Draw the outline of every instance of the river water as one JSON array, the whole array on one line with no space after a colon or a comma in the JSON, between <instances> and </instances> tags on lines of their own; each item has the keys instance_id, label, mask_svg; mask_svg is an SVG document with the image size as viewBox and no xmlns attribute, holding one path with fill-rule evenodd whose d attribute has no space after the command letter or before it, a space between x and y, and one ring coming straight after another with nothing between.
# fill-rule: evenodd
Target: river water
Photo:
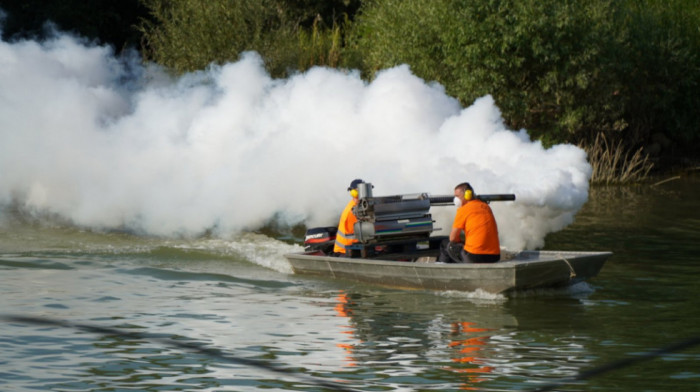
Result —
<instances>
[{"instance_id":1,"label":"river water","mask_svg":"<svg viewBox=\"0 0 700 392\"><path fill-rule=\"evenodd\" d=\"M121 233L97 233L10 214L0 223L0 356L0 391L167 391L328 390L397 391L442 390L527 391L565 380L621 359L642 359L647 352L700 336L700 248L700 179L691 176L654 186L592 188L589 200L568 229L547 236L546 249L607 250L615 252L596 279L566 289L533 291L505 296L470 293L409 291L292 275L283 254L301 247L258 233L228 239L206 238L183 240L150 238ZM556 388L569 391L650 391L695 390L700 382L700 347L693 346ZM10 319L16 315L78 325L39 324ZM86 326L114 328L132 335L89 330Z\"/></svg>"}]
</instances>

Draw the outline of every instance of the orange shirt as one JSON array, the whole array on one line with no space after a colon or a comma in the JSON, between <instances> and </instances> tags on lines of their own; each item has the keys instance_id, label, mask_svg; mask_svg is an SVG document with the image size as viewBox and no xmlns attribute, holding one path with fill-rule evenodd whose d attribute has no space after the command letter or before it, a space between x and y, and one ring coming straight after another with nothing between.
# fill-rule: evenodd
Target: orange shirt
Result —
<instances>
[{"instance_id":1,"label":"orange shirt","mask_svg":"<svg viewBox=\"0 0 700 392\"><path fill-rule=\"evenodd\" d=\"M358 221L351 209L356 205L356 201L353 198L346 206L341 215L338 227L338 230L334 247L334 252L339 253L346 253L345 247L358 241L354 237L354 224Z\"/></svg>"},{"instance_id":2,"label":"orange shirt","mask_svg":"<svg viewBox=\"0 0 700 392\"><path fill-rule=\"evenodd\" d=\"M496 221L490 208L485 202L477 199L469 201L458 209L452 227L464 230L465 236L465 243L464 247L465 251L474 254L500 254L500 246Z\"/></svg>"}]
</instances>

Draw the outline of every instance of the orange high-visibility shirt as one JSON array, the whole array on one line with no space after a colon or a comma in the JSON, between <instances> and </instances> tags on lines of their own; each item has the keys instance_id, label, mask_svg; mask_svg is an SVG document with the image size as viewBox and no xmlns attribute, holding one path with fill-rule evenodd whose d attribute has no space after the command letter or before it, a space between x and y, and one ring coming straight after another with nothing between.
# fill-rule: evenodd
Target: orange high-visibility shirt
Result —
<instances>
[{"instance_id":1,"label":"orange high-visibility shirt","mask_svg":"<svg viewBox=\"0 0 700 392\"><path fill-rule=\"evenodd\" d=\"M346 253L346 246L356 243L357 241L354 237L354 224L358 221L351 209L356 205L356 201L353 198L346 206L341 215L338 227L338 230L334 246L334 252L339 253Z\"/></svg>"},{"instance_id":2,"label":"orange high-visibility shirt","mask_svg":"<svg viewBox=\"0 0 700 392\"><path fill-rule=\"evenodd\" d=\"M486 203L477 199L469 201L458 209L452 227L464 230L465 238L465 243L464 247L465 251L474 254L487 254L491 255L500 254L500 246L496 221L490 208Z\"/></svg>"}]
</instances>

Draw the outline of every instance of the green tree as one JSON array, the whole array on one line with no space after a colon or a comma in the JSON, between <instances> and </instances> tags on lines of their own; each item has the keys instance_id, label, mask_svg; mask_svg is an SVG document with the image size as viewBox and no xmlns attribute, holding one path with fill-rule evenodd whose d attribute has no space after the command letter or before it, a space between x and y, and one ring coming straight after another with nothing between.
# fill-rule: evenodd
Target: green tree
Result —
<instances>
[{"instance_id":1,"label":"green tree","mask_svg":"<svg viewBox=\"0 0 700 392\"><path fill-rule=\"evenodd\" d=\"M628 0L626 6L624 24L629 32L629 38L625 43L626 55L625 66L619 74L624 89L622 93L628 97L625 115L630 125L626 137L631 142L645 145L650 153L664 155L667 159L674 156L674 161L683 156L697 156L697 150L700 146L700 93L700 4L695 0Z\"/></svg>"},{"instance_id":2,"label":"green tree","mask_svg":"<svg viewBox=\"0 0 700 392\"><path fill-rule=\"evenodd\" d=\"M604 71L616 63L615 43L625 37L611 15L615 12L610 1L585 2L552 0L514 0L492 1L440 0L431 2L387 0L369 2L363 10L355 30L357 50L364 53L365 68L371 72L405 62L421 77L442 83L450 94L469 104L477 97L487 94L493 95L511 127L526 128L536 136L551 142L574 140L596 130L623 130L625 123L621 116L623 103L618 93L620 86L612 75Z\"/></svg>"},{"instance_id":3,"label":"green tree","mask_svg":"<svg viewBox=\"0 0 700 392\"><path fill-rule=\"evenodd\" d=\"M366 0L349 35L350 48L345 53L358 53L364 74L370 77L378 70L406 62L419 77L440 82L449 93L468 105L477 97L487 94L493 95L507 122L513 129L526 128L535 137L547 143L570 142L590 145L602 140L608 140L604 147L634 151L645 145L647 153L659 152L667 157L679 151L694 155L700 141L700 95L696 92L700 78L698 54L700 50L700 4L693 0L594 0L586 2L571 0L439 0L428 2L417 0Z\"/></svg>"}]
</instances>

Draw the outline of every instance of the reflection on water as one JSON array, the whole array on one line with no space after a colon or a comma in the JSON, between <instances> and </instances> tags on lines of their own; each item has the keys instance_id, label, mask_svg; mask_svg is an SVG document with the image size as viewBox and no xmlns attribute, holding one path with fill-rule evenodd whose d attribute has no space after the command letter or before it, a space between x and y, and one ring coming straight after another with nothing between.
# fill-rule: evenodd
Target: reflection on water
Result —
<instances>
[{"instance_id":1,"label":"reflection on water","mask_svg":"<svg viewBox=\"0 0 700 392\"><path fill-rule=\"evenodd\" d=\"M423 292L385 290L358 285L338 289L337 282L299 285L257 286L208 274L199 277L181 273L179 282L166 272L162 277L150 270L147 275L125 274L114 280L131 280L130 287L142 290L141 295L116 297L117 286L106 285L98 303L107 305L83 314L81 301L70 297L70 290L60 294L65 308L48 307L43 313L47 316L89 318L94 323L150 333L178 341L190 341L224 350L239 357L265 360L326 381L342 380L343 385L361 390L523 390L591 368L596 356L592 350L601 339L595 306L586 305L588 298L571 298L567 292L553 292L548 295L499 300L439 295ZM17 386L17 390L100 390L136 388L140 390L243 390L264 388L274 390L318 390L311 383L245 366L223 363L205 355L189 353L154 341L113 336L92 336L79 331L8 325L0 342L3 362L0 384ZM107 281L95 271L75 268L58 273L80 275L86 271L99 282ZM47 294L37 302L56 303L60 298ZM17 294L29 296L32 289ZM124 266L109 272L128 269Z\"/></svg>"},{"instance_id":2,"label":"reflection on water","mask_svg":"<svg viewBox=\"0 0 700 392\"><path fill-rule=\"evenodd\" d=\"M451 335L454 340L448 345L456 350L455 357L453 361L462 365L467 364L474 365L468 367L456 366L451 369L457 372L464 374L465 380L459 389L470 390L477 390L473 385L486 380L483 375L493 372L493 367L485 365L482 348L487 345L490 335L485 334L492 330L485 328L477 328L474 323L468 322L453 322L451 325Z\"/></svg>"},{"instance_id":3,"label":"reflection on water","mask_svg":"<svg viewBox=\"0 0 700 392\"><path fill-rule=\"evenodd\" d=\"M337 302L334 308L337 316L345 321L339 325L342 334L348 335L351 340L355 340L351 322L352 311L351 306L353 305L347 294L341 290L335 298ZM354 351L357 345L363 342L358 340L357 343L340 342L336 343L336 346L342 348L347 352L347 356L345 358L346 366L350 367L354 367L357 365L354 356Z\"/></svg>"},{"instance_id":4,"label":"reflection on water","mask_svg":"<svg viewBox=\"0 0 700 392\"><path fill-rule=\"evenodd\" d=\"M490 299L468 299L464 296L447 296L415 292L373 291L369 292L341 290L337 293L333 307L336 316L342 319L339 333L352 338L337 345L346 350L345 366L354 369L353 376L363 378L366 384L390 386L399 390L412 388L419 384L421 390L519 390L552 380L575 375L578 369L590 363L590 353L587 347L588 334L551 339L542 329L550 323L560 329L555 317L567 316L572 324L585 325L585 308L581 300L571 299L564 290L551 295L559 305L552 307L543 302L543 309L526 310L521 299L512 305ZM550 315L548 320L528 321L528 312L541 312ZM523 311L524 324L516 315Z\"/></svg>"}]
</instances>

